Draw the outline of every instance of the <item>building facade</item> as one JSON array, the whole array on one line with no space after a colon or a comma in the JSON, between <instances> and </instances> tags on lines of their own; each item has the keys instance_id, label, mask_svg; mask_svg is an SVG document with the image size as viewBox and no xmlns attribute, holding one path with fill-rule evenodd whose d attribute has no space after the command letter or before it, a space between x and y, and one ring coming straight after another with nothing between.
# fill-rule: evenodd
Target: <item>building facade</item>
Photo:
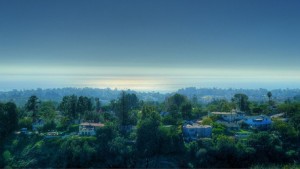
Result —
<instances>
[{"instance_id":1,"label":"building facade","mask_svg":"<svg viewBox=\"0 0 300 169\"><path fill-rule=\"evenodd\" d=\"M208 125L200 125L196 123L191 123L193 124L185 124L183 127L183 135L186 141L187 140L195 140L201 138L210 138L212 135L212 127Z\"/></svg>"},{"instance_id":2,"label":"building facade","mask_svg":"<svg viewBox=\"0 0 300 169\"><path fill-rule=\"evenodd\" d=\"M254 128L265 129L270 127L272 123L272 122L271 118L265 115L261 115L259 116L253 116L247 117L244 119L244 123L245 123L250 126L248 127Z\"/></svg>"},{"instance_id":3,"label":"building facade","mask_svg":"<svg viewBox=\"0 0 300 169\"><path fill-rule=\"evenodd\" d=\"M79 126L79 135L86 136L92 136L96 135L96 129L104 126L104 124L98 123L89 123L85 122L87 123L81 123Z\"/></svg>"},{"instance_id":4,"label":"building facade","mask_svg":"<svg viewBox=\"0 0 300 169\"><path fill-rule=\"evenodd\" d=\"M230 112L210 112L209 111L208 116L217 115L215 116L219 116L223 119L222 120L229 122L237 121L241 120L245 118L245 113L243 112L237 111L234 111Z\"/></svg>"}]
</instances>

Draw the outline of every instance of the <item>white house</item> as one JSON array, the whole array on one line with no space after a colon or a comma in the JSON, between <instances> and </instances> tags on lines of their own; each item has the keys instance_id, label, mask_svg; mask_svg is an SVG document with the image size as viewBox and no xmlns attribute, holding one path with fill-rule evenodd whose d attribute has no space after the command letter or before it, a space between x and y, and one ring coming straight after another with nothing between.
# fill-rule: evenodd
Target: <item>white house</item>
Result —
<instances>
[{"instance_id":1,"label":"white house","mask_svg":"<svg viewBox=\"0 0 300 169\"><path fill-rule=\"evenodd\" d=\"M204 138L211 137L212 133L212 127L208 125L200 125L196 123L191 123L193 124L185 124L183 127L183 134L185 138L185 139L190 140L195 140L199 138Z\"/></svg>"},{"instance_id":2,"label":"white house","mask_svg":"<svg viewBox=\"0 0 300 169\"><path fill-rule=\"evenodd\" d=\"M86 123L81 123L79 126L79 135L93 136L96 135L96 129L104 126L104 124L100 123L92 123L84 122Z\"/></svg>"}]
</instances>

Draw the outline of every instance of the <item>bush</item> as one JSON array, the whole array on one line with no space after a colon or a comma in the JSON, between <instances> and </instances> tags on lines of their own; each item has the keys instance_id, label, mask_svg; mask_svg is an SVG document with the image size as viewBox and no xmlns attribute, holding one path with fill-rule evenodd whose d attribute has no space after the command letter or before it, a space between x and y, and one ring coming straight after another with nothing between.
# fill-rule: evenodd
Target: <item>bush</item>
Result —
<instances>
[{"instance_id":1,"label":"bush","mask_svg":"<svg viewBox=\"0 0 300 169\"><path fill-rule=\"evenodd\" d=\"M54 121L50 121L52 122L48 122L40 129L44 132L51 131L53 130L56 130L56 125Z\"/></svg>"},{"instance_id":2,"label":"bush","mask_svg":"<svg viewBox=\"0 0 300 169\"><path fill-rule=\"evenodd\" d=\"M28 117L23 117L25 118L20 119L18 123L19 128L27 128L29 130L33 129L32 128L32 118Z\"/></svg>"},{"instance_id":3,"label":"bush","mask_svg":"<svg viewBox=\"0 0 300 169\"><path fill-rule=\"evenodd\" d=\"M79 125L78 124L73 124L75 125L71 125L69 128L68 132L70 133L74 132L78 132L79 130Z\"/></svg>"}]
</instances>

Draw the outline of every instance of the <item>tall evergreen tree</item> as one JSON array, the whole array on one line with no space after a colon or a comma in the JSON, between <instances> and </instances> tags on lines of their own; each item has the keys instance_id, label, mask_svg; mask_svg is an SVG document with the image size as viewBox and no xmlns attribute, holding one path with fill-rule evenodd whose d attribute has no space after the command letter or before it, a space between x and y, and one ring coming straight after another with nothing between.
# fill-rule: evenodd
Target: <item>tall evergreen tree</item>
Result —
<instances>
[{"instance_id":1,"label":"tall evergreen tree","mask_svg":"<svg viewBox=\"0 0 300 169\"><path fill-rule=\"evenodd\" d=\"M40 102L37 96L33 95L28 99L28 100L25 106L27 111L31 111L32 113L32 117L34 122L37 118L37 115Z\"/></svg>"},{"instance_id":2,"label":"tall evergreen tree","mask_svg":"<svg viewBox=\"0 0 300 169\"><path fill-rule=\"evenodd\" d=\"M69 96L64 96L62 101L59 106L59 108L65 115L71 119L76 119L78 117L77 110L77 96L73 95Z\"/></svg>"},{"instance_id":3,"label":"tall evergreen tree","mask_svg":"<svg viewBox=\"0 0 300 169\"><path fill-rule=\"evenodd\" d=\"M117 102L118 107L117 114L117 115L119 119L120 125L128 125L129 123L129 112L132 110L137 108L138 106L138 99L136 95L134 94L126 94L126 92L124 91L122 91L121 95L118 101Z\"/></svg>"},{"instance_id":4,"label":"tall evergreen tree","mask_svg":"<svg viewBox=\"0 0 300 169\"><path fill-rule=\"evenodd\" d=\"M239 94L235 94L232 100L236 105L237 108L241 111L248 112L250 110L249 105L248 96L244 94L238 93Z\"/></svg>"},{"instance_id":5,"label":"tall evergreen tree","mask_svg":"<svg viewBox=\"0 0 300 169\"><path fill-rule=\"evenodd\" d=\"M3 104L4 103L0 103L0 138L1 136L0 143L4 140L4 138L14 131L17 128L18 124L18 117L17 108L15 104L11 102L10 102Z\"/></svg>"},{"instance_id":6,"label":"tall evergreen tree","mask_svg":"<svg viewBox=\"0 0 300 169\"><path fill-rule=\"evenodd\" d=\"M78 99L77 104L77 111L81 116L81 117L86 113L90 111L92 111L92 102L90 98L84 96L80 96Z\"/></svg>"},{"instance_id":7,"label":"tall evergreen tree","mask_svg":"<svg viewBox=\"0 0 300 169\"><path fill-rule=\"evenodd\" d=\"M100 112L101 110L101 103L99 98L95 98L95 110L96 112Z\"/></svg>"}]
</instances>

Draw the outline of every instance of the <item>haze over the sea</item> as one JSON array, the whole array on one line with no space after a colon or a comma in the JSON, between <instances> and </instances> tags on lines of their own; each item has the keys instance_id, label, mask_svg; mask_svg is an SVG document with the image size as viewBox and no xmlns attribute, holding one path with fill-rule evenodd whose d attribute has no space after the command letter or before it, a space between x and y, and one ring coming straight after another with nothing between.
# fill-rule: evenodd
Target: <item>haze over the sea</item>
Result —
<instances>
[{"instance_id":1,"label":"haze over the sea","mask_svg":"<svg viewBox=\"0 0 300 169\"><path fill-rule=\"evenodd\" d=\"M189 86L201 87L238 88L299 88L300 84L300 21L300 1L296 0L283 1L262 0L188 0L153 0L149 1L133 0L128 1L96 0L83 1L75 0L12 0L8 1L0 1L0 90L67 87L85 87L130 89L148 91L170 91Z\"/></svg>"}]
</instances>

